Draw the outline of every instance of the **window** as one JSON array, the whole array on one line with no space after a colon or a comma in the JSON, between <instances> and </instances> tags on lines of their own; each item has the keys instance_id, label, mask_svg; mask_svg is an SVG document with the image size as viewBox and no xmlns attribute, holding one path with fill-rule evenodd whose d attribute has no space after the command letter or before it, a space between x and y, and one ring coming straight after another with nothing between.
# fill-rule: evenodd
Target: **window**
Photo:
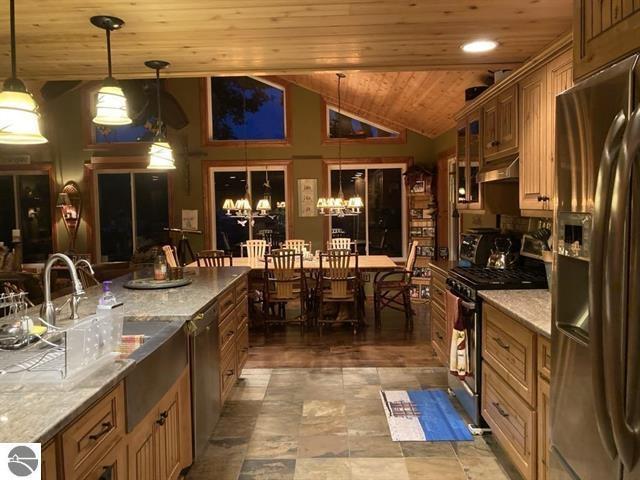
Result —
<instances>
[{"instance_id":1,"label":"window","mask_svg":"<svg viewBox=\"0 0 640 480\"><path fill-rule=\"evenodd\" d=\"M406 255L406 200L403 174L406 169L405 164L371 164L369 165L349 165L342 170L342 183L345 199L357 194L362 198L365 205L364 212L357 216L331 217L331 237L346 237L356 241L360 254L381 254L400 259ZM340 181L340 174L338 165L330 165L329 179L332 196L338 196Z\"/></svg>"},{"instance_id":2,"label":"window","mask_svg":"<svg viewBox=\"0 0 640 480\"><path fill-rule=\"evenodd\" d=\"M347 139L379 139L400 138L400 133L390 129L365 120L353 114L344 111L338 112L336 107L331 106L327 106L327 130L329 139L336 139L340 138Z\"/></svg>"},{"instance_id":3,"label":"window","mask_svg":"<svg viewBox=\"0 0 640 480\"><path fill-rule=\"evenodd\" d=\"M149 247L168 243L168 233L163 229L169 226L169 183L168 174L163 172L129 171L97 171L96 214L98 235L96 239L97 255L102 261L129 261L136 250L143 250Z\"/></svg>"},{"instance_id":4,"label":"window","mask_svg":"<svg viewBox=\"0 0 640 480\"><path fill-rule=\"evenodd\" d=\"M53 251L52 230L52 205L49 173L36 172L31 173L0 174L0 241L7 245L12 245L12 230L18 228L21 232L23 263L43 263Z\"/></svg>"},{"instance_id":5,"label":"window","mask_svg":"<svg viewBox=\"0 0 640 480\"><path fill-rule=\"evenodd\" d=\"M207 82L209 115L210 120L209 133L209 140L218 141L283 141L287 138L285 103L285 88L274 83L262 79L246 77L213 77Z\"/></svg>"},{"instance_id":6,"label":"window","mask_svg":"<svg viewBox=\"0 0 640 480\"><path fill-rule=\"evenodd\" d=\"M286 202L286 172L284 166L270 167L266 173L263 165L249 168L250 195L252 206L254 210L259 199L269 196L272 209L267 216L255 218L251 221L227 215L227 211L222 208L225 199L237 200L245 195L245 186L247 179L246 171L241 167L215 167L210 169L211 181L211 201L215 218L212 219L212 236L215 240L214 248L232 252L234 256L240 256L240 244L249 239L264 239L276 246L283 242L287 238L286 225L286 208L277 208L278 203ZM270 188L266 184L267 174Z\"/></svg>"}]
</instances>

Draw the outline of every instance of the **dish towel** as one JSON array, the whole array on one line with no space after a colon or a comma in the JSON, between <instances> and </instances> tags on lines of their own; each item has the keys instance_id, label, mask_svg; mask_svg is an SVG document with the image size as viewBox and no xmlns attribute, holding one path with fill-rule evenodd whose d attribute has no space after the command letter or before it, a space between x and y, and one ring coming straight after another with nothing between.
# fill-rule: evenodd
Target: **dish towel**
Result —
<instances>
[{"instance_id":1,"label":"dish towel","mask_svg":"<svg viewBox=\"0 0 640 480\"><path fill-rule=\"evenodd\" d=\"M450 372L462 379L467 375L469 366L468 349L468 339L464 323L463 316L460 311L461 307L459 298L447 290L447 320L448 326L451 330L450 358L449 362Z\"/></svg>"}]
</instances>

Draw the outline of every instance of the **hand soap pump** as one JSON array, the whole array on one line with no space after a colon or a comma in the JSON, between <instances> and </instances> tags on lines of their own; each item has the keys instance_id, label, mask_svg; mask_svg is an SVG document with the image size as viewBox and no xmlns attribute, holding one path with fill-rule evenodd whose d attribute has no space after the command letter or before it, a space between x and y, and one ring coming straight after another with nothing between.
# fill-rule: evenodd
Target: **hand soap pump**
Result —
<instances>
[{"instance_id":1,"label":"hand soap pump","mask_svg":"<svg viewBox=\"0 0 640 480\"><path fill-rule=\"evenodd\" d=\"M119 305L115 296L110 290L110 287L112 283L111 281L104 281L102 285L103 291L103 295L99 298L98 309L110 309L115 307Z\"/></svg>"}]
</instances>

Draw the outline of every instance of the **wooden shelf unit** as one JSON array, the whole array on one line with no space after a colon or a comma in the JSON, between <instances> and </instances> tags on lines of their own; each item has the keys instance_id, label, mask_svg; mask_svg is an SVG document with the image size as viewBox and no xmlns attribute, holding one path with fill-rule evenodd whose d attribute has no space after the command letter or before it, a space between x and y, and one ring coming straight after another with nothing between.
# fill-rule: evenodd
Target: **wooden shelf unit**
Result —
<instances>
[{"instance_id":1,"label":"wooden shelf unit","mask_svg":"<svg viewBox=\"0 0 640 480\"><path fill-rule=\"evenodd\" d=\"M418 241L418 248L412 283L412 301L423 303L430 301L430 288L431 280L429 267L429 262L437 257L436 223L437 203L432 190L433 176L426 176L424 180L424 192L414 191L415 186L410 186L408 195L409 217L409 242Z\"/></svg>"}]
</instances>

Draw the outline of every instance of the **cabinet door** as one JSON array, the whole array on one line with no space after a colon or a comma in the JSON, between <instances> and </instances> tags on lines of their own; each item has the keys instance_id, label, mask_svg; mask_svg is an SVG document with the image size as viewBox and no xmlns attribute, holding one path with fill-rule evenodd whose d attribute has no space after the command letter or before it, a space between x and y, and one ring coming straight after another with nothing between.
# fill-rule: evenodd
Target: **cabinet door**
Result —
<instances>
[{"instance_id":1,"label":"cabinet door","mask_svg":"<svg viewBox=\"0 0 640 480\"><path fill-rule=\"evenodd\" d=\"M467 128L466 119L458 124L457 129L456 152L457 171L456 172L456 191L458 208L461 209L466 208L467 194L466 156L467 140Z\"/></svg>"},{"instance_id":2,"label":"cabinet door","mask_svg":"<svg viewBox=\"0 0 640 480\"><path fill-rule=\"evenodd\" d=\"M470 114L467 121L467 135L468 139L467 146L467 171L468 177L467 181L468 187L468 194L467 196L468 208L473 209L482 209L480 184L478 181L478 174L481 166L480 127L480 112L478 111Z\"/></svg>"},{"instance_id":3,"label":"cabinet door","mask_svg":"<svg viewBox=\"0 0 640 480\"><path fill-rule=\"evenodd\" d=\"M547 202L543 201L547 188L548 155L547 150L547 125L548 119L546 111L547 106L546 69L543 67L521 81L519 85L520 93L521 134L520 157L520 208L527 210L541 210Z\"/></svg>"},{"instance_id":4,"label":"cabinet door","mask_svg":"<svg viewBox=\"0 0 640 480\"><path fill-rule=\"evenodd\" d=\"M538 480L547 480L549 477L549 469L548 465L550 445L550 438L549 434L550 428L549 404L550 394L550 386L548 382L539 376L538 385L537 416L538 424L538 432L537 436L538 446L538 470Z\"/></svg>"},{"instance_id":5,"label":"cabinet door","mask_svg":"<svg viewBox=\"0 0 640 480\"><path fill-rule=\"evenodd\" d=\"M84 480L124 480L128 479L126 465L126 456L127 454L124 440L121 440L97 463L83 479Z\"/></svg>"},{"instance_id":6,"label":"cabinet door","mask_svg":"<svg viewBox=\"0 0 640 480\"><path fill-rule=\"evenodd\" d=\"M510 88L498 95L497 101L498 121L498 148L500 156L508 154L517 150L518 144L518 123L517 114L518 110L517 99L518 86L514 85Z\"/></svg>"},{"instance_id":7,"label":"cabinet door","mask_svg":"<svg viewBox=\"0 0 640 480\"><path fill-rule=\"evenodd\" d=\"M174 480L178 478L182 469L188 466L191 462L191 421L189 397L189 378L187 369L176 384L158 404L158 417L156 430L158 454L160 472L159 480Z\"/></svg>"},{"instance_id":8,"label":"cabinet door","mask_svg":"<svg viewBox=\"0 0 640 480\"><path fill-rule=\"evenodd\" d=\"M573 86L573 61L570 50L551 61L547 66L547 83L548 105L547 109L548 125L547 129L548 135L547 148L549 152L547 156L548 162L546 165L546 184L545 195L550 199L545 204L546 209L552 210L555 187L555 151L556 109L556 96Z\"/></svg>"},{"instance_id":9,"label":"cabinet door","mask_svg":"<svg viewBox=\"0 0 640 480\"><path fill-rule=\"evenodd\" d=\"M594 72L640 48L640 3L636 0L575 0L574 5L574 44L575 78L580 78Z\"/></svg>"},{"instance_id":10,"label":"cabinet door","mask_svg":"<svg viewBox=\"0 0 640 480\"><path fill-rule=\"evenodd\" d=\"M482 133L483 157L485 161L489 161L490 157L498 153L498 98L493 98L486 103L483 108L482 121Z\"/></svg>"},{"instance_id":11,"label":"cabinet door","mask_svg":"<svg viewBox=\"0 0 640 480\"><path fill-rule=\"evenodd\" d=\"M42 448L42 459L41 474L43 480L57 480L57 471L56 450L55 441L53 441Z\"/></svg>"},{"instance_id":12,"label":"cabinet door","mask_svg":"<svg viewBox=\"0 0 640 480\"><path fill-rule=\"evenodd\" d=\"M131 480L154 480L158 478L158 463L155 432L158 415L157 409L154 409L141 421L129 435L128 440L128 478Z\"/></svg>"}]
</instances>

